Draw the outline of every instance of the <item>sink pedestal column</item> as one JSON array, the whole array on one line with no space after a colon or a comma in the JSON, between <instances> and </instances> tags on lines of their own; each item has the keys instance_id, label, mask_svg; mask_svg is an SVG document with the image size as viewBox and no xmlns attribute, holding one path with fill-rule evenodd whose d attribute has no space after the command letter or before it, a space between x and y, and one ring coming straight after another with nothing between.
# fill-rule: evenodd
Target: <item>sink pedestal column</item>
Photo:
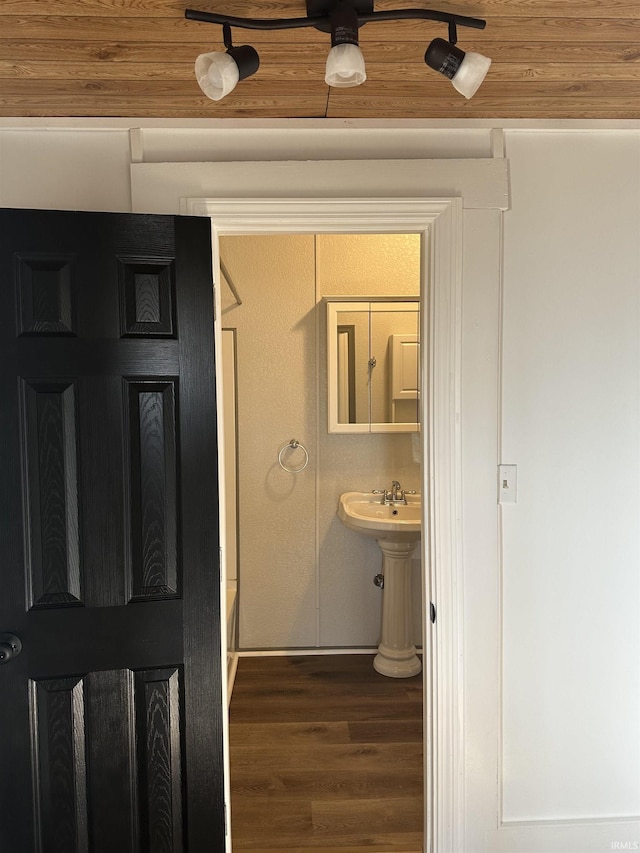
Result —
<instances>
[{"instance_id":1,"label":"sink pedestal column","mask_svg":"<svg viewBox=\"0 0 640 853\"><path fill-rule=\"evenodd\" d=\"M411 585L411 556L414 550L416 542L402 542L380 539L378 543L383 553L383 566L384 582L382 608L382 636L373 665L376 671L383 675L398 678L408 677L418 674L421 670L421 664L411 639L412 631Z\"/></svg>"}]
</instances>

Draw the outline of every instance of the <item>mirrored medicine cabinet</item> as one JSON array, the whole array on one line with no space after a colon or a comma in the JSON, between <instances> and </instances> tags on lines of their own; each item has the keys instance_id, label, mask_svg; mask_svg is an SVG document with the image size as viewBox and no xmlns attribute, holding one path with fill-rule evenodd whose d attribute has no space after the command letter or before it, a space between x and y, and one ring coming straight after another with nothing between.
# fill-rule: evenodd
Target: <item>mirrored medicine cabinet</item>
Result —
<instances>
[{"instance_id":1,"label":"mirrored medicine cabinet","mask_svg":"<svg viewBox=\"0 0 640 853\"><path fill-rule=\"evenodd\" d=\"M328 421L329 433L361 433L414 432L419 430L420 381L420 325L419 302L408 297L325 298L327 309Z\"/></svg>"}]
</instances>

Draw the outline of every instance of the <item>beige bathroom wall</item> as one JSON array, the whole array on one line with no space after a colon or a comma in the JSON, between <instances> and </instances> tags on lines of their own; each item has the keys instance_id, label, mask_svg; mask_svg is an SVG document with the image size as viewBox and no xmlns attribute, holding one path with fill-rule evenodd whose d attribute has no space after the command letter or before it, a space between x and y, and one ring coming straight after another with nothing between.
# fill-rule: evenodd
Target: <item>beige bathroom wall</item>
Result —
<instances>
[{"instance_id":1,"label":"beige bathroom wall","mask_svg":"<svg viewBox=\"0 0 640 853\"><path fill-rule=\"evenodd\" d=\"M405 488L418 490L420 486L420 462L414 455L415 442L410 434L328 434L327 426L326 319L322 297L343 295L364 296L402 295L420 296L420 241L418 235L339 235L317 235L317 292L320 334L319 339L320 378L318 407L319 413L318 530L319 646L359 646L376 645L379 640L381 605L381 592L373 583L373 578L381 569L381 552L376 542L347 529L336 516L338 496L345 490L370 491L377 488L389 488L393 479L398 479ZM419 561L413 560L415 642L421 642L420 613L420 580Z\"/></svg>"},{"instance_id":2,"label":"beige bathroom wall","mask_svg":"<svg viewBox=\"0 0 640 853\"><path fill-rule=\"evenodd\" d=\"M390 487L391 479L399 479L404 488L419 489L420 465L411 434L345 435L327 433L326 380L326 322L324 296L420 295L418 235L264 235L221 238L221 255L243 303L238 307L229 291L222 292L223 326L237 329L238 389L240 647L247 649L375 646L379 640L381 592L372 582L382 563L377 544L345 528L336 517L337 500L342 491ZM293 437L309 450L309 465L299 474L286 474L277 463L278 450ZM416 643L421 641L419 561L414 561ZM303 461L300 450L290 456L291 467Z\"/></svg>"},{"instance_id":3,"label":"beige bathroom wall","mask_svg":"<svg viewBox=\"0 0 640 853\"><path fill-rule=\"evenodd\" d=\"M233 296L225 290L222 295L224 327L237 329L238 408L239 604L239 638L241 648L314 646L316 641L315 472L318 458L314 451L317 416L315 384L304 380L315 374L316 348L313 236L278 236L230 237L221 239L221 256L238 290L243 304L233 306ZM286 474L278 464L278 450L293 437L309 448L310 463L300 475ZM291 465L299 463L298 455L291 457Z\"/></svg>"}]
</instances>

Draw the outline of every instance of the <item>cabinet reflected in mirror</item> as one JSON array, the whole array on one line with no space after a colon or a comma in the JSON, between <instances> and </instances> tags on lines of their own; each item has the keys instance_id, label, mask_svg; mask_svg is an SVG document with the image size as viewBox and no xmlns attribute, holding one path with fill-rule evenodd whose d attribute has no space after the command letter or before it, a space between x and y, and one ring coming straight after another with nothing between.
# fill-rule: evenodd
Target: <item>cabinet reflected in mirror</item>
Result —
<instances>
[{"instance_id":1,"label":"cabinet reflected in mirror","mask_svg":"<svg viewBox=\"0 0 640 853\"><path fill-rule=\"evenodd\" d=\"M327 298L328 406L328 432L413 432L418 430L420 397L419 378L420 325L418 301L400 297L375 297L361 299L348 298Z\"/></svg>"}]
</instances>

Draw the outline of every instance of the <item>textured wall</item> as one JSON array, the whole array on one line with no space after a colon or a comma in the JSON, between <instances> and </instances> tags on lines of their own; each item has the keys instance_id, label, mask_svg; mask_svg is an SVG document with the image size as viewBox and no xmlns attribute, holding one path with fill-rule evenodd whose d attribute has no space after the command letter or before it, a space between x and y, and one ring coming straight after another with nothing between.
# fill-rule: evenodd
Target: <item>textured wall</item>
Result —
<instances>
[{"instance_id":1,"label":"textured wall","mask_svg":"<svg viewBox=\"0 0 640 853\"><path fill-rule=\"evenodd\" d=\"M336 517L337 500L342 491L384 488L396 477L407 488L420 488L420 464L410 435L331 435L327 433L326 378L326 325L324 295L420 295L419 238L415 235L276 235L221 238L221 256L241 296L242 306L234 305L230 293L223 293L224 327L237 329L238 389L240 645L245 648L283 648L325 646L368 646L377 644L380 624L380 592L371 581L380 568L381 557L378 545L346 529ZM310 463L303 473L291 476L277 465L278 449L293 437L301 441L309 451ZM420 573L417 559L414 563L416 641L420 641ZM302 457L291 455L291 465L297 464Z\"/></svg>"}]
</instances>

